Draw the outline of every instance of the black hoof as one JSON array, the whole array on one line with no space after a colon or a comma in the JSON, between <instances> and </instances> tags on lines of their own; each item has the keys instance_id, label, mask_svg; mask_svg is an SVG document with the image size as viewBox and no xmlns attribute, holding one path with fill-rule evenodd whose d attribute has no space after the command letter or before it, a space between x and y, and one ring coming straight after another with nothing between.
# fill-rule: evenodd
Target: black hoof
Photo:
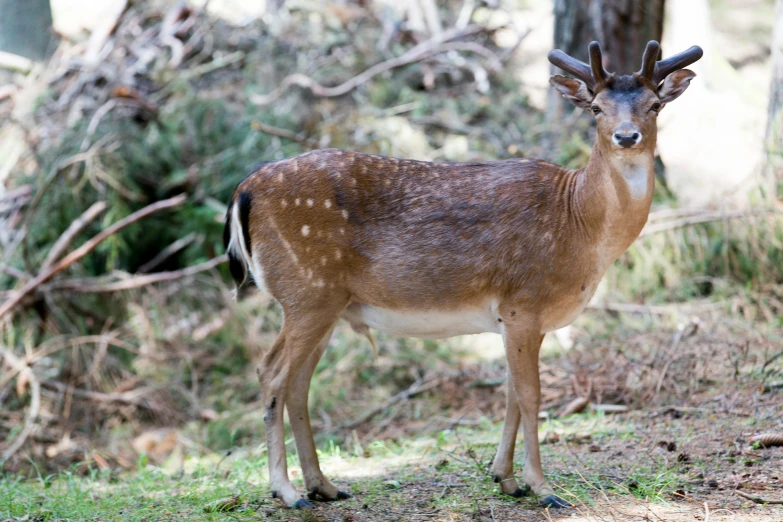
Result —
<instances>
[{"instance_id":1,"label":"black hoof","mask_svg":"<svg viewBox=\"0 0 783 522\"><path fill-rule=\"evenodd\" d=\"M343 491L338 490L336 498L330 498L320 493L317 489L312 489L308 494L308 499L313 500L334 501L343 500L351 498L351 495Z\"/></svg>"},{"instance_id":2,"label":"black hoof","mask_svg":"<svg viewBox=\"0 0 783 522\"><path fill-rule=\"evenodd\" d=\"M571 507L571 504L555 495L549 495L540 499L540 504L545 507L558 508L564 508Z\"/></svg>"},{"instance_id":3,"label":"black hoof","mask_svg":"<svg viewBox=\"0 0 783 522\"><path fill-rule=\"evenodd\" d=\"M300 499L296 501L292 507L294 509L307 509L312 508L314 507L312 503L311 504L308 500L302 499Z\"/></svg>"},{"instance_id":4,"label":"black hoof","mask_svg":"<svg viewBox=\"0 0 783 522\"><path fill-rule=\"evenodd\" d=\"M531 494L531 490L529 486L526 485L524 488L518 487L514 492L509 494L511 496L516 498L520 498L528 496Z\"/></svg>"}]
</instances>

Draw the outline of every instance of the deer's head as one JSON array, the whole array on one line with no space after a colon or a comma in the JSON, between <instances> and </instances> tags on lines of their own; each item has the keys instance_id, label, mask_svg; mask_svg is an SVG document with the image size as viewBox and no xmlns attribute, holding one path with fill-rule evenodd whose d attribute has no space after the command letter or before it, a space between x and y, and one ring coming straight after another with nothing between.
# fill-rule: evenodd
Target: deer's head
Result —
<instances>
[{"instance_id":1,"label":"deer's head","mask_svg":"<svg viewBox=\"0 0 783 522\"><path fill-rule=\"evenodd\" d=\"M558 75L550 76L550 82L570 103L590 111L595 117L597 124L597 138L603 150L609 150L622 155L631 155L654 146L657 132L656 117L665 105L680 96L687 88L695 73L685 68L702 57L704 51L697 46L661 61L656 61L660 50L658 42L650 41L646 46L640 70L630 75L619 75L607 72L603 66L600 44L594 41L589 46L589 65L558 50L551 51L548 56L550 62L579 79Z\"/></svg>"}]
</instances>

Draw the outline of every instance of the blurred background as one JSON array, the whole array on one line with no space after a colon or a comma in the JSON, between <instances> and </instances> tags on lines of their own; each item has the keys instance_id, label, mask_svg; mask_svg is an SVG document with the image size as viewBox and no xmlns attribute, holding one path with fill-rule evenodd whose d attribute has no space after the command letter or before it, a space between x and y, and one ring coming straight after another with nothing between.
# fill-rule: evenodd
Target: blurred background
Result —
<instances>
[{"instance_id":1,"label":"blurred background","mask_svg":"<svg viewBox=\"0 0 783 522\"><path fill-rule=\"evenodd\" d=\"M770 0L551 0L256 0L0 0L0 388L0 487L16 492L17 505L0 503L0 516L22 516L34 502L53 502L24 488L31 478L160 471L179 476L243 453L255 464L254 486L265 488L263 423L254 368L281 325L280 309L263 293L234 304L222 243L223 218L233 189L257 164L326 146L419 160L468 161L531 157L579 169L589 158L594 131L591 116L563 102L549 90L547 52L555 46L584 61L590 40L601 41L608 71L638 71L647 40L661 40L664 57L699 44L705 51L688 92L661 113L653 210L642 235L610 270L589 308L574 325L545 338L542 367L544 429L552 456L594 458L590 473L611 468L630 498L680 500L709 492L743 483L772 490L782 463L781 447L752 458L761 475L742 477L747 455L718 472L707 454L734 451L760 432L783 433L780 398L783 344L783 2ZM505 402L505 364L500 336L489 334L434 342L380 336L377 358L365 339L341 324L316 372L309 406L319 447L338 466L346 458L358 476L382 475L398 468L385 458L407 454L411 440L455 444L478 462L475 452L449 438L461 426L470 438L497 433ZM695 447L664 468L680 478L641 495L615 462L658 464L670 447L648 430L676 429L692 433L679 443ZM608 450L619 439L590 432L584 422L607 426L610 421L644 439L609 463ZM582 496L568 465L555 465L556 481ZM465 471L455 456L453 473L473 473L489 484L485 466ZM437 505L432 513L461 517L458 507ZM438 473L449 473L449 458L435 452ZM717 437L714 445L694 443L705 430ZM754 502L731 496L732 510ZM579 447L566 450L556 441L569 439Z\"/></svg>"}]
</instances>

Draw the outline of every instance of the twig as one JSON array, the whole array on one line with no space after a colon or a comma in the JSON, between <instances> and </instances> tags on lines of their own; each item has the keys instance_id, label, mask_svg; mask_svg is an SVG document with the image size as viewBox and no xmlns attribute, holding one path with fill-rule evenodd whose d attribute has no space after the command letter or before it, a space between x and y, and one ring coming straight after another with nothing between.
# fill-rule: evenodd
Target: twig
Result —
<instances>
[{"instance_id":1,"label":"twig","mask_svg":"<svg viewBox=\"0 0 783 522\"><path fill-rule=\"evenodd\" d=\"M29 275L23 271L8 265L0 264L0 272L4 273L19 280L24 280L30 277Z\"/></svg>"},{"instance_id":2,"label":"twig","mask_svg":"<svg viewBox=\"0 0 783 522\"><path fill-rule=\"evenodd\" d=\"M303 74L297 73L287 76L279 86L269 94L251 96L250 101L257 105L267 105L275 101L293 86L297 85L310 90L314 95L322 97L334 97L344 95L373 77L386 71L418 61L428 56L442 52L440 46L448 41L482 31L483 27L476 25L471 25L464 28L453 28L438 34L431 38L413 47L400 56L379 63L339 85L332 87L323 86L310 77Z\"/></svg>"},{"instance_id":3,"label":"twig","mask_svg":"<svg viewBox=\"0 0 783 522\"><path fill-rule=\"evenodd\" d=\"M434 378L425 382L419 380L415 382L407 389L395 395L389 399L380 406L373 409L360 416L354 420L340 426L338 430L347 429L352 429L366 422L377 414L386 409L401 401L409 399L417 395L434 388L441 384L442 378Z\"/></svg>"},{"instance_id":4,"label":"twig","mask_svg":"<svg viewBox=\"0 0 783 522\"><path fill-rule=\"evenodd\" d=\"M127 0L123 0L115 5L115 10L103 18L103 22L94 29L87 43L87 47L84 53L84 63L91 68L95 67L99 64L101 52L106 44L109 38L114 31L120 19L128 4Z\"/></svg>"},{"instance_id":5,"label":"twig","mask_svg":"<svg viewBox=\"0 0 783 522\"><path fill-rule=\"evenodd\" d=\"M158 266L164 261L174 254L180 251L188 246L196 240L196 233L192 232L172 243L161 251L152 259L144 264L138 269L138 273L147 273Z\"/></svg>"},{"instance_id":6,"label":"twig","mask_svg":"<svg viewBox=\"0 0 783 522\"><path fill-rule=\"evenodd\" d=\"M110 226L89 240L55 264L37 275L0 306L0 319L9 312L40 285L45 283L56 274L82 258L94 249L107 238L126 227L156 212L180 205L186 201L185 194L159 201L145 207Z\"/></svg>"},{"instance_id":7,"label":"twig","mask_svg":"<svg viewBox=\"0 0 783 522\"><path fill-rule=\"evenodd\" d=\"M28 73L32 70L34 63L32 60L16 54L0 51L0 68L14 70L23 73Z\"/></svg>"},{"instance_id":8,"label":"twig","mask_svg":"<svg viewBox=\"0 0 783 522\"><path fill-rule=\"evenodd\" d=\"M50 250L40 269L42 271L48 268L59 259L75 238L84 228L106 210L107 204L103 201L99 201L90 206L81 216L72 222L70 226L62 233Z\"/></svg>"},{"instance_id":9,"label":"twig","mask_svg":"<svg viewBox=\"0 0 783 522\"><path fill-rule=\"evenodd\" d=\"M639 236L640 237L697 224L751 216L772 213L781 213L779 209L772 208L768 209L742 210L727 212L723 211L709 212L700 215L690 216L661 223L649 224L644 227Z\"/></svg>"},{"instance_id":10,"label":"twig","mask_svg":"<svg viewBox=\"0 0 783 522\"><path fill-rule=\"evenodd\" d=\"M709 301L698 303L659 305L644 305L628 303L607 303L589 304L586 309L626 313L635 313L657 315L668 315L673 313L684 312L707 311L717 309L726 305L726 301Z\"/></svg>"},{"instance_id":11,"label":"twig","mask_svg":"<svg viewBox=\"0 0 783 522\"><path fill-rule=\"evenodd\" d=\"M142 396L153 389L148 387L137 388L127 392L115 393L104 393L80 389L57 381L44 380L40 383L44 387L53 389L60 393L72 393L74 397L79 397L102 402L113 403L113 402L146 408L152 411L156 411L160 413L166 413L166 410L156 403L143 399Z\"/></svg>"},{"instance_id":12,"label":"twig","mask_svg":"<svg viewBox=\"0 0 783 522\"><path fill-rule=\"evenodd\" d=\"M753 496L745 493L739 490L734 490L734 494L735 493L747 499L759 504L783 505L783 500L767 500L760 497Z\"/></svg>"},{"instance_id":13,"label":"twig","mask_svg":"<svg viewBox=\"0 0 783 522\"><path fill-rule=\"evenodd\" d=\"M203 263L178 270L131 277L124 280L107 283L96 282L92 279L75 279L62 281L48 286L47 289L56 290L66 290L79 293L107 293L128 290L161 282L179 279L197 274L211 269L227 261L227 256L224 254Z\"/></svg>"},{"instance_id":14,"label":"twig","mask_svg":"<svg viewBox=\"0 0 783 522\"><path fill-rule=\"evenodd\" d=\"M301 143L305 143L313 146L317 146L318 142L315 140L308 138L304 132L296 133L289 130L269 125L259 121L253 121L251 126L254 130L258 130L266 134L280 137Z\"/></svg>"},{"instance_id":15,"label":"twig","mask_svg":"<svg viewBox=\"0 0 783 522\"><path fill-rule=\"evenodd\" d=\"M244 51L238 51L216 58L209 62L205 63L184 71L179 75L177 79L182 80L189 80L209 73L240 61L245 58L246 54Z\"/></svg>"},{"instance_id":16,"label":"twig","mask_svg":"<svg viewBox=\"0 0 783 522\"><path fill-rule=\"evenodd\" d=\"M21 374L26 374L30 387L31 400L29 410L22 429L16 439L5 449L0 457L0 464L5 463L10 457L14 455L25 442L31 433L34 427L34 422L38 415L40 407L40 382L30 367L24 364L22 360L8 350L0 347L0 352L12 367Z\"/></svg>"}]
</instances>

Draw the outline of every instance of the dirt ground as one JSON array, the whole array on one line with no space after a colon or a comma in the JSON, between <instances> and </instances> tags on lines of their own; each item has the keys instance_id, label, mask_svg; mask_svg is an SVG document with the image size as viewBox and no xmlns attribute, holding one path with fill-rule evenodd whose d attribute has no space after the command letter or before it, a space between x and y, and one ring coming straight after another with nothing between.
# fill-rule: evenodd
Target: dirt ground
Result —
<instances>
[{"instance_id":1,"label":"dirt ground","mask_svg":"<svg viewBox=\"0 0 783 522\"><path fill-rule=\"evenodd\" d=\"M318 504L310 517L267 507L257 512L271 520L473 520L477 521L546 520L783 520L783 505L759 504L760 500L783 503L783 447L762 447L751 442L754 434L783 432L783 388L780 384L781 353L780 332L753 331L724 318L686 323L675 329L614 334L558 355L544 355L542 362L543 405L551 415L542 421L540 435L545 472L561 495L575 505L571 509L543 510L534 499L508 499L498 494L487 476L503 416L504 401L503 364L470 364L432 390L388 410L391 414L358 427L352 436L360 440L425 440L447 432L450 436L434 451L406 450L394 460L371 458L346 464L324 464L325 472L342 485L353 483L355 498L343 503ZM583 413L558 417L565 406L579 396L590 398ZM617 414L605 413L598 404L626 405L629 411ZM516 475L521 476L521 436L517 446Z\"/></svg>"}]
</instances>

